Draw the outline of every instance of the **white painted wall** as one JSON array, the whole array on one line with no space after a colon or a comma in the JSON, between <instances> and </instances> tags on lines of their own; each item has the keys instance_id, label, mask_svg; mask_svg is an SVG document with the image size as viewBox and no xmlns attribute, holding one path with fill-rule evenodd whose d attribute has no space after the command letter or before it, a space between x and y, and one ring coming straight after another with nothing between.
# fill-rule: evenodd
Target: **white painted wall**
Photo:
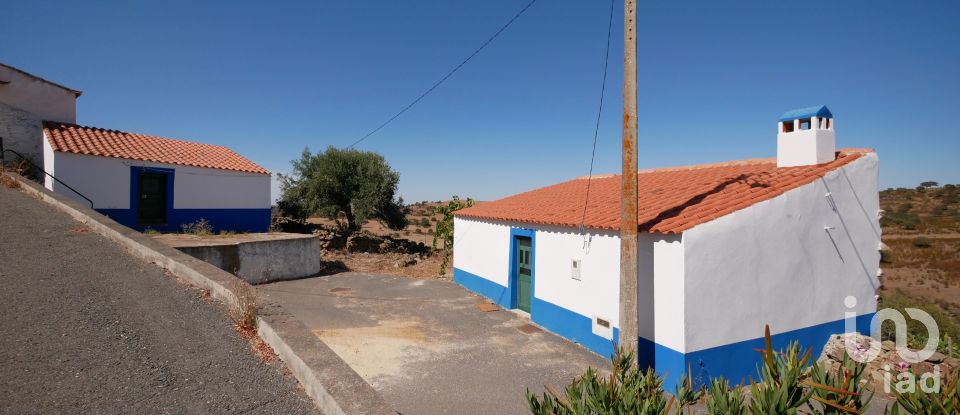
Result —
<instances>
[{"instance_id":1,"label":"white painted wall","mask_svg":"<svg viewBox=\"0 0 960 415\"><path fill-rule=\"evenodd\" d=\"M571 228L540 226L536 230L535 263L535 297L587 317L594 321L594 333L612 339L612 330L606 330L596 324L596 318L601 318L610 322L612 326L619 326L619 235L608 231L588 230L585 236L580 235L578 230ZM572 278L572 259L581 260L580 281Z\"/></svg>"},{"instance_id":2,"label":"white painted wall","mask_svg":"<svg viewBox=\"0 0 960 415\"><path fill-rule=\"evenodd\" d=\"M615 327L619 327L619 234L612 231L588 230L589 244L585 247L583 237L573 228L556 227L470 219L454 217L454 266L503 286L508 286L510 253L509 242L511 226L519 228L536 229L535 264L535 297L593 319L594 333L606 337L612 337L612 330L605 330L595 324L597 316L607 320ZM640 313L639 335L682 352L684 339L684 250L680 235L640 234L639 239L640 262L638 294ZM577 281L571 277L571 259L581 259L581 279Z\"/></svg>"},{"instance_id":3,"label":"white painted wall","mask_svg":"<svg viewBox=\"0 0 960 415\"><path fill-rule=\"evenodd\" d=\"M0 84L0 102L31 113L43 120L72 123L76 123L76 94L72 92L49 83L24 74L8 67L0 65L0 80L10 82L6 84Z\"/></svg>"},{"instance_id":4,"label":"white painted wall","mask_svg":"<svg viewBox=\"0 0 960 415\"><path fill-rule=\"evenodd\" d=\"M813 165L831 162L835 159L836 139L832 119L827 120L827 125L822 125L820 117L811 117L810 129L804 130L799 129L800 125L799 120L787 121L793 123L793 132L783 132L783 122L778 123L777 150L777 167L784 167Z\"/></svg>"},{"instance_id":5,"label":"white painted wall","mask_svg":"<svg viewBox=\"0 0 960 415\"><path fill-rule=\"evenodd\" d=\"M696 302L684 298L684 247L681 235L669 235L641 233L638 238L638 333L641 337L682 352L685 346L685 312L684 305L689 301ZM619 247L617 247L617 259L619 262Z\"/></svg>"},{"instance_id":6,"label":"white painted wall","mask_svg":"<svg viewBox=\"0 0 960 415\"><path fill-rule=\"evenodd\" d=\"M505 287L508 286L509 272L509 244L510 226L501 222L470 220L454 217L454 246L453 259L455 267L486 279Z\"/></svg>"},{"instance_id":7,"label":"white painted wall","mask_svg":"<svg viewBox=\"0 0 960 415\"><path fill-rule=\"evenodd\" d=\"M877 154L871 153L815 181L753 206L688 230L683 237L686 302L684 306L686 331L685 351L690 352L762 336L764 325L768 323L775 334L845 318L844 298L849 295L857 296L858 304L854 311L861 315L875 311L880 239Z\"/></svg>"},{"instance_id":8,"label":"white painted wall","mask_svg":"<svg viewBox=\"0 0 960 415\"><path fill-rule=\"evenodd\" d=\"M55 154L49 141L45 139L41 139L42 145L42 161L45 166L44 170L55 177L56 177L55 163L53 162ZM44 184L47 189L53 191L54 189L54 181L49 175L44 175ZM42 130L37 132L43 137Z\"/></svg>"},{"instance_id":9,"label":"white painted wall","mask_svg":"<svg viewBox=\"0 0 960 415\"><path fill-rule=\"evenodd\" d=\"M174 169L174 209L259 208L270 208L270 175L140 161L51 151L56 176L94 201L95 209L130 209L130 166L156 167ZM63 186L53 183L52 190L79 198Z\"/></svg>"}]
</instances>

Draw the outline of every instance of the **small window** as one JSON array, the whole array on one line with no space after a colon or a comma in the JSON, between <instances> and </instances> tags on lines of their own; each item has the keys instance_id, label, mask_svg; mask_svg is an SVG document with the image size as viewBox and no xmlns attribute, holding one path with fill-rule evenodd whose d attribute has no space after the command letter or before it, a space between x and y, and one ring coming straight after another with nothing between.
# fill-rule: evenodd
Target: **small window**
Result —
<instances>
[{"instance_id":1,"label":"small window","mask_svg":"<svg viewBox=\"0 0 960 415\"><path fill-rule=\"evenodd\" d=\"M799 129L802 130L807 130L811 129L811 120L810 118L806 118L804 119L800 119L799 122Z\"/></svg>"},{"instance_id":2,"label":"small window","mask_svg":"<svg viewBox=\"0 0 960 415\"><path fill-rule=\"evenodd\" d=\"M782 132L787 133L793 132L794 130L794 123L791 119L790 121L784 121L780 124L782 124Z\"/></svg>"}]
</instances>

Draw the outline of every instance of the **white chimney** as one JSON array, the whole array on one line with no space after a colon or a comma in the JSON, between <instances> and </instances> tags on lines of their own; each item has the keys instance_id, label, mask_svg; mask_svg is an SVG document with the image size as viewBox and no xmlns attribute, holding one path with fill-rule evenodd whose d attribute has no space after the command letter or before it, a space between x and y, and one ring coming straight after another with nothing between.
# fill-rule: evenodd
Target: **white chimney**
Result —
<instances>
[{"instance_id":1,"label":"white chimney","mask_svg":"<svg viewBox=\"0 0 960 415\"><path fill-rule=\"evenodd\" d=\"M833 115L826 106L817 106L790 111L782 115L778 124L777 149L777 167L786 167L821 164L830 162L835 159L836 142Z\"/></svg>"}]
</instances>

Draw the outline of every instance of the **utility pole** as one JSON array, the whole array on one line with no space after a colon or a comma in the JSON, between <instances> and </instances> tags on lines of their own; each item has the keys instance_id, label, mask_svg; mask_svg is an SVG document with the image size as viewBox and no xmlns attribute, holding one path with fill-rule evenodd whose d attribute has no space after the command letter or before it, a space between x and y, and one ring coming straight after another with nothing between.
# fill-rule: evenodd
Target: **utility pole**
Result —
<instances>
[{"instance_id":1,"label":"utility pole","mask_svg":"<svg viewBox=\"0 0 960 415\"><path fill-rule=\"evenodd\" d=\"M638 254L638 211L637 158L637 84L636 53L637 49L636 30L636 0L624 0L624 61L622 136L622 159L621 204L620 213L621 221L620 242L621 246L620 259L620 319L620 345L632 351L637 351L638 333L638 274L637 258Z\"/></svg>"}]
</instances>

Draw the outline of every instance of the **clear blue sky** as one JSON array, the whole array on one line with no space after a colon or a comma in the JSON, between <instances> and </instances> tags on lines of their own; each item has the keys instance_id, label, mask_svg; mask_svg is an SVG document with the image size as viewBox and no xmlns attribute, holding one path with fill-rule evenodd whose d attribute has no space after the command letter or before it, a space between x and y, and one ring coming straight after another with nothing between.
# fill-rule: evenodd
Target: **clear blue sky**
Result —
<instances>
[{"instance_id":1,"label":"clear blue sky","mask_svg":"<svg viewBox=\"0 0 960 415\"><path fill-rule=\"evenodd\" d=\"M226 145L271 170L283 172L306 145L314 150L349 144L393 114L460 61L525 4L526 0L445 1L173 2L37 1L5 3L0 31L0 61L84 91L78 102L78 122L82 124ZM775 122L782 111L825 103L836 115L839 147L876 147L881 159L881 187L912 186L923 180L960 183L960 23L960 3L953 1L651 1L639 1L640 168L773 156L775 152ZM586 174L600 83L609 2L595 0L540 0L496 41L419 105L358 147L381 152L401 175L400 193L408 201L448 198L452 194L492 199ZM597 172L618 172L621 100L622 2L617 0L608 91L597 152Z\"/></svg>"}]
</instances>

